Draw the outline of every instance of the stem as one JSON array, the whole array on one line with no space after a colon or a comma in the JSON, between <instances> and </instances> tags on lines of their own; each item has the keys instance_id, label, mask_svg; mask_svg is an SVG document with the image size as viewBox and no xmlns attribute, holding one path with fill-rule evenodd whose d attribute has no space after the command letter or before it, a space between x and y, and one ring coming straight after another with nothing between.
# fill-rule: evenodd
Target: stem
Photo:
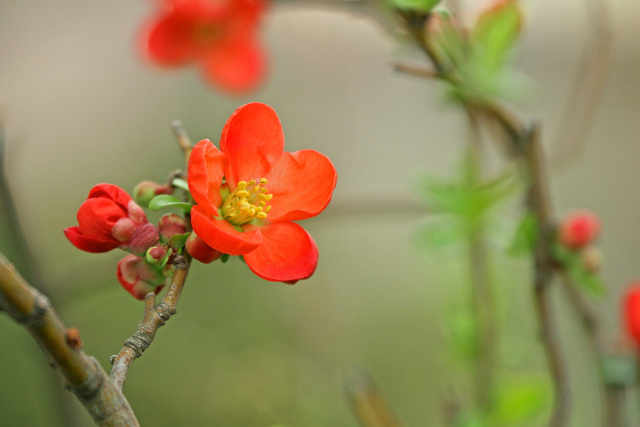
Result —
<instances>
[{"instance_id":1,"label":"stem","mask_svg":"<svg viewBox=\"0 0 640 427\"><path fill-rule=\"evenodd\" d=\"M152 292L145 296L145 310L143 319L135 333L125 341L124 346L119 353L111 358L113 366L110 376L118 390L122 390L126 379L126 375L131 365L152 343L158 329L166 323L176 312L176 307L187 277L190 265L190 256L186 255L175 255L173 262L173 275L170 287L160 304L155 304L156 295Z\"/></svg>"},{"instance_id":2,"label":"stem","mask_svg":"<svg viewBox=\"0 0 640 427\"><path fill-rule=\"evenodd\" d=\"M135 416L125 397L109 378L96 359L83 352L77 343L70 340L70 330L66 328L45 296L30 286L26 282L4 256L0 253L0 308L8 314L12 319L26 327L33 337L67 381L70 389L99 426L139 426Z\"/></svg>"},{"instance_id":3,"label":"stem","mask_svg":"<svg viewBox=\"0 0 640 427\"><path fill-rule=\"evenodd\" d=\"M544 165L544 158L539 139L539 128L535 124L529 134L526 155L531 180L528 198L530 209L535 213L538 220L539 230L538 242L534 257L534 293L536 310L540 327L540 332L552 378L555 386L555 404L549 425L551 427L560 427L569 425L571 396L571 390L567 375L566 365L563 359L556 323L549 292L554 273L554 265L551 250L554 241L552 237L553 227L550 197Z\"/></svg>"}]
</instances>

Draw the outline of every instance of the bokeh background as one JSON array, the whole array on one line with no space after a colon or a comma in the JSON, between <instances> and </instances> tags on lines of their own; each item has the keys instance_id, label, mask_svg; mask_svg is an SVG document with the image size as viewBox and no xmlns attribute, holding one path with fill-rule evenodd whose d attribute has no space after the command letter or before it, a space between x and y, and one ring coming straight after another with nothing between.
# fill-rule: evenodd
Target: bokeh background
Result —
<instances>
[{"instance_id":1,"label":"bokeh background","mask_svg":"<svg viewBox=\"0 0 640 427\"><path fill-rule=\"evenodd\" d=\"M277 109L284 127L288 151L311 147L331 157L339 173L333 202L320 217L304 222L320 248L320 264L313 278L293 286L262 281L237 260L193 267L175 317L160 330L154 344L132 368L124 390L143 426L266 426L279 423L295 426L356 426L343 397L344 378L355 367L365 368L377 379L398 416L409 426L440 425L442 400L452 392L463 395L470 386L469 375L446 347L446 313L463 303L468 276L465 258L420 250L416 236L426 217L416 189L424 175L450 175L468 138L465 117L445 101L440 85L393 72L392 61L418 58L408 46L367 15L369 9L338 1L275 1L262 28L271 63L270 79L260 91L241 98L228 98L205 85L194 68L169 71L155 69L140 57L136 41L142 25L152 12L153 2L116 0L110 2L3 0L0 4L0 119L6 135L7 185L11 188L21 224L37 264L23 267L41 272L41 287L51 297L66 324L81 329L85 349L110 370L109 356L117 352L141 319L143 306L123 291L114 276L119 253L96 255L79 252L64 239L62 229L76 224L75 213L93 184L105 181L129 189L144 178L164 182L169 171L181 167L183 161L168 124L180 118L194 141L217 138L227 118L238 106L251 101L263 101ZM640 112L640 8L635 1L611 0L615 38L610 80L585 148L567 167L553 174L553 196L558 214L579 206L597 211L605 225L600 245L607 257L603 275L609 284L608 299L601 305L610 342L619 339L618 298L626 282L640 275L640 202L638 197ZM556 132L586 45L589 26L583 1L526 0L527 22L518 57L518 68L530 78L530 87L517 109L521 117L541 119L547 143ZM92 424L29 336L19 326L0 315L0 426L83 426ZM545 374L545 363L533 318L528 264L496 253L491 256L503 336L501 369L509 375ZM575 395L573 426L597 426L600 413L592 358L573 312L556 290L557 309ZM10 259L16 254L5 212L0 212L0 248ZM482 2L468 1L469 17L482 7Z\"/></svg>"}]
</instances>

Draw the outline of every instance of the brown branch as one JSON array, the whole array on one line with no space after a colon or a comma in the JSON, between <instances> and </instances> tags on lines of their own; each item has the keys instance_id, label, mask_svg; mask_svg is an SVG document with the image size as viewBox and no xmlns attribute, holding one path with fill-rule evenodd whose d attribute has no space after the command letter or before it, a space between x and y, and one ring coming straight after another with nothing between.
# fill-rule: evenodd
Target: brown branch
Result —
<instances>
[{"instance_id":1,"label":"brown branch","mask_svg":"<svg viewBox=\"0 0 640 427\"><path fill-rule=\"evenodd\" d=\"M90 414L98 426L139 426L135 416L125 397L109 378L96 359L83 352L78 341L69 339L71 330L66 328L52 307L47 297L30 286L26 282L4 256L0 253L0 306L12 319L26 327L36 341L60 371L68 383L69 388Z\"/></svg>"},{"instance_id":2,"label":"brown branch","mask_svg":"<svg viewBox=\"0 0 640 427\"><path fill-rule=\"evenodd\" d=\"M189 157L193 148L193 145L180 120L176 120L172 122L171 126L179 146L182 150L185 158L185 165L188 170L188 163Z\"/></svg>"},{"instance_id":3,"label":"brown branch","mask_svg":"<svg viewBox=\"0 0 640 427\"><path fill-rule=\"evenodd\" d=\"M544 158L539 138L539 128L535 124L529 134L526 149L526 158L531 181L528 197L529 207L537 216L539 227L539 235L534 257L534 291L536 310L540 327L540 332L555 390L555 403L549 425L551 427L560 427L569 425L570 418L571 390L567 375L566 363L564 361L549 292L554 274L554 263L551 250L554 241L553 236L554 228L552 215L550 194L547 185L547 177Z\"/></svg>"},{"instance_id":4,"label":"brown branch","mask_svg":"<svg viewBox=\"0 0 640 427\"><path fill-rule=\"evenodd\" d=\"M393 66L395 71L396 71L412 75L417 77L430 78L438 78L439 76L437 73L431 70L410 65L401 63L394 63Z\"/></svg>"},{"instance_id":5,"label":"brown branch","mask_svg":"<svg viewBox=\"0 0 640 427\"><path fill-rule=\"evenodd\" d=\"M554 168L563 166L580 152L592 126L602 98L609 71L612 56L613 36L611 15L607 0L586 0L586 6L590 35L585 42L586 48L579 63L566 107L561 120L562 125L554 139L553 146L557 148L553 161Z\"/></svg>"},{"instance_id":6,"label":"brown branch","mask_svg":"<svg viewBox=\"0 0 640 427\"><path fill-rule=\"evenodd\" d=\"M357 371L350 374L345 386L344 391L348 403L354 415L362 427L400 427L401 425L391 410L382 392L372 377L361 371Z\"/></svg>"},{"instance_id":7,"label":"brown branch","mask_svg":"<svg viewBox=\"0 0 640 427\"><path fill-rule=\"evenodd\" d=\"M155 304L156 295L152 292L145 296L145 312L142 322L138 325L138 329L125 343L119 354L111 357L112 366L111 377L117 389L121 390L125 382L127 372L134 360L141 356L154 340L157 330L176 313L176 307L187 277L191 260L188 254L183 255L176 255L173 260L173 269L174 273L167 293L159 304Z\"/></svg>"}]
</instances>

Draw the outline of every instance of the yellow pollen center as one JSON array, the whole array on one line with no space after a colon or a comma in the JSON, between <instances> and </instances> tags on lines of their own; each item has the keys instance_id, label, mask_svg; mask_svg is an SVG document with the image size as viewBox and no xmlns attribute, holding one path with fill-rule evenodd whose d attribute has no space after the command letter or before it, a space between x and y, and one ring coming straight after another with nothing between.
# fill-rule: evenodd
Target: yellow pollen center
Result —
<instances>
[{"instance_id":1,"label":"yellow pollen center","mask_svg":"<svg viewBox=\"0 0 640 427\"><path fill-rule=\"evenodd\" d=\"M252 180L248 182L240 181L235 189L229 195L224 198L222 206L220 210L223 218L232 224L238 226L245 224L256 218L261 219L266 219L271 206L266 203L272 199L273 195L269 194L265 186L268 181L264 178L257 180Z\"/></svg>"}]
</instances>

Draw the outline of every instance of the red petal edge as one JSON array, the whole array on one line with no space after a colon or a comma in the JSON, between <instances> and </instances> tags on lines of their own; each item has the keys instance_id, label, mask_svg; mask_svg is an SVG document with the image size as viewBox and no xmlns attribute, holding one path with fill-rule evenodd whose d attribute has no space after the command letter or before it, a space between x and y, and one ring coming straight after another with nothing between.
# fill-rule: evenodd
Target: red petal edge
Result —
<instances>
[{"instance_id":1,"label":"red petal edge","mask_svg":"<svg viewBox=\"0 0 640 427\"><path fill-rule=\"evenodd\" d=\"M71 227L64 230L64 233L67 239L76 247L81 250L92 253L104 253L116 248L118 244L111 241L108 241L91 238L79 233L78 227Z\"/></svg>"},{"instance_id":2,"label":"red petal edge","mask_svg":"<svg viewBox=\"0 0 640 427\"><path fill-rule=\"evenodd\" d=\"M260 229L264 238L263 242L256 250L244 255L244 259L251 270L261 278L271 281L279 281L289 283L295 283L296 281L309 278L314 272L316 268L319 254L317 246L309 233L297 224L289 222L281 222L279 223L272 223ZM259 227L252 225L247 225L244 230L253 230Z\"/></svg>"},{"instance_id":3,"label":"red petal edge","mask_svg":"<svg viewBox=\"0 0 640 427\"><path fill-rule=\"evenodd\" d=\"M271 169L278 161L282 155L284 147L284 135L280 121L275 111L266 104L255 102L239 107L231 116L226 123L221 136L220 145L221 150L227 155L228 166L225 172L225 177L231 188L235 188L240 180L258 179L266 176Z\"/></svg>"},{"instance_id":4,"label":"red petal edge","mask_svg":"<svg viewBox=\"0 0 640 427\"><path fill-rule=\"evenodd\" d=\"M217 149L210 140L206 139L196 144L191 153L189 158L188 169L188 182L189 190L195 201L200 206L207 212L217 216L217 209L222 203L222 198L220 192L220 188L226 165L226 158L223 152Z\"/></svg>"}]
</instances>

